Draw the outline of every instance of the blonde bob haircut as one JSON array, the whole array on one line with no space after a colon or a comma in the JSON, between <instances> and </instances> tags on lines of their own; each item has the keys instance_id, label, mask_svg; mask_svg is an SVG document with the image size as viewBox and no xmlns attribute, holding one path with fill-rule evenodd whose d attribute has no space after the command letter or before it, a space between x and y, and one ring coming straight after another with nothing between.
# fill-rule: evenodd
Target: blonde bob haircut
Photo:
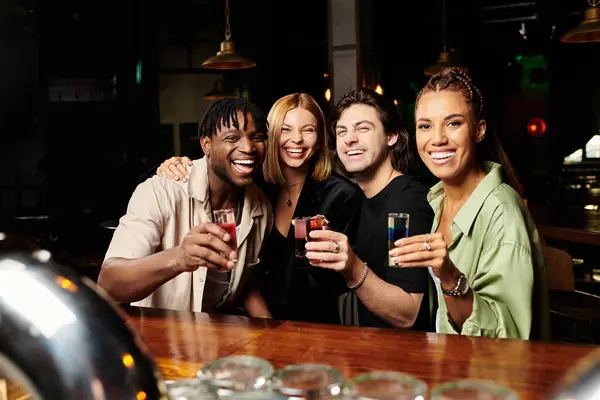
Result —
<instances>
[{"instance_id":1,"label":"blonde bob haircut","mask_svg":"<svg viewBox=\"0 0 600 400\"><path fill-rule=\"evenodd\" d=\"M279 140L282 130L285 117L290 110L300 107L310 112L315 118L317 122L316 130L317 136L317 140L314 152L309 162L312 169L312 178L318 181L325 181L331 174L332 166L328 148L326 128L324 115L321 109L313 97L305 93L295 93L283 97L276 101L270 110L267 118L268 122L268 129L267 150L265 160L263 164L263 174L266 182L283 186L287 184L280 165L279 148Z\"/></svg>"}]
</instances>

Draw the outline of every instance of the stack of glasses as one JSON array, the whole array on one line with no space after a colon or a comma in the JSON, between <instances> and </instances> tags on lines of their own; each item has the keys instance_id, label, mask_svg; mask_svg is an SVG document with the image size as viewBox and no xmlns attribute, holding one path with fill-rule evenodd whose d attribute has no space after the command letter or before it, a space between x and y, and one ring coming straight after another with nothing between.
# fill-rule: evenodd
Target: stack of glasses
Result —
<instances>
[{"instance_id":1,"label":"stack of glasses","mask_svg":"<svg viewBox=\"0 0 600 400\"><path fill-rule=\"evenodd\" d=\"M357 376L347 382L340 371L330 366L318 364L305 364L291 365L275 372L273 366L265 360L252 356L230 356L211 362L198 371L198 378L166 382L169 400L215 400L227 398L229 400L284 400L288 399L385 400L423 400L427 398L434 400L514 400L518 399L515 393L508 389L487 381L458 381L443 384L434 388L428 398L428 387L425 382L402 373L387 371L376 371Z\"/></svg>"}]
</instances>

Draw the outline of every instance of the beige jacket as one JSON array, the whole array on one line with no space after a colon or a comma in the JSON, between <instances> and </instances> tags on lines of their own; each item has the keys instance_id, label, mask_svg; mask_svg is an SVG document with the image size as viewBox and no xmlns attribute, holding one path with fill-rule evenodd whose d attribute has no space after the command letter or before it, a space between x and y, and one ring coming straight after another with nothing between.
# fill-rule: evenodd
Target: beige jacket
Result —
<instances>
[{"instance_id":1,"label":"beige jacket","mask_svg":"<svg viewBox=\"0 0 600 400\"><path fill-rule=\"evenodd\" d=\"M141 258L179 245L192 226L212 220L209 196L207 164L206 157L193 162L188 183L170 180L169 178L155 176L138 185L131 198L125 215L121 218L104 259L116 257L123 258ZM238 228L238 261L230 276L228 287L212 291L226 293L219 299L214 299L215 308L231 306L235 301L244 285L250 271L258 262L262 243L272 226L272 209L268 199L255 184L251 184L246 190L241 222ZM179 310L202 311L203 297L210 296L211 287L207 283L207 268L201 267L194 272L182 273L160 287L148 297L131 305Z\"/></svg>"}]
</instances>

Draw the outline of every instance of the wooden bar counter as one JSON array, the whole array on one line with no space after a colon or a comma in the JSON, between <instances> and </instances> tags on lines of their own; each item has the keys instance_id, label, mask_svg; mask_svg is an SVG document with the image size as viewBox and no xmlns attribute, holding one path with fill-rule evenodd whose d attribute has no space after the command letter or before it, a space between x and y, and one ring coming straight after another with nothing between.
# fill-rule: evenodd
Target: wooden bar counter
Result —
<instances>
[{"instance_id":1,"label":"wooden bar counter","mask_svg":"<svg viewBox=\"0 0 600 400\"><path fill-rule=\"evenodd\" d=\"M166 379L192 377L203 364L221 357L234 354L254 355L268 360L277 368L296 363L325 363L340 369L348 379L360 373L373 370L390 370L403 372L422 379L432 386L442 382L465 378L490 380L513 389L523 399L545 399L568 370L597 347L586 345L570 345L557 343L483 338L371 328L364 328L254 319L242 317L127 307L126 311L130 322L141 334Z\"/></svg>"}]
</instances>

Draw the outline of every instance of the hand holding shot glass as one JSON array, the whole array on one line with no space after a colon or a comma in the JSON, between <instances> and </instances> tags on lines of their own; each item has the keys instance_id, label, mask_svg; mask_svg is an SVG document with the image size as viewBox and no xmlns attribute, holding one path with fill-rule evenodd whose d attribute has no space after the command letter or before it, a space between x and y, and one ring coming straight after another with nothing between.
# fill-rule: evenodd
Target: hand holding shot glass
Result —
<instances>
[{"instance_id":1,"label":"hand holding shot glass","mask_svg":"<svg viewBox=\"0 0 600 400\"><path fill-rule=\"evenodd\" d=\"M236 226L235 209L222 209L220 210L213 211L213 215L214 221L217 225L223 229L230 235L231 239L229 244L233 251L237 250L237 241Z\"/></svg>"},{"instance_id":2,"label":"hand holding shot glass","mask_svg":"<svg viewBox=\"0 0 600 400\"><path fill-rule=\"evenodd\" d=\"M309 240L304 242L304 250L300 247L297 247L299 253L306 257L311 265L334 270L340 272L347 269L349 265L352 265L357 258L353 252L347 236L342 233L334 231L330 229L327 221L321 216L317 216L314 221L307 224L308 228L306 236ZM325 222L320 224L318 217L322 217ZM298 246L303 244L297 239Z\"/></svg>"},{"instance_id":3,"label":"hand holding shot glass","mask_svg":"<svg viewBox=\"0 0 600 400\"><path fill-rule=\"evenodd\" d=\"M410 215L405 213L388 213L388 251L393 250L396 246L396 242L400 240L408 237L409 231ZM388 257L389 261L388 266L391 267L398 267L398 265L392 260L391 256Z\"/></svg>"},{"instance_id":4,"label":"hand holding shot glass","mask_svg":"<svg viewBox=\"0 0 600 400\"><path fill-rule=\"evenodd\" d=\"M306 247L305 249L306 242L312 240L310 237L310 231L327 229L329 223L323 215L318 215L313 217L299 217L294 219L295 247L295 256L301 258L305 258L306 252Z\"/></svg>"},{"instance_id":5,"label":"hand holding shot glass","mask_svg":"<svg viewBox=\"0 0 600 400\"><path fill-rule=\"evenodd\" d=\"M235 228L235 223L232 231L228 229L227 223L220 224L209 222L203 222L193 227L182 240L181 244L173 249L174 261L177 269L183 272L191 272L195 271L200 267L204 267L216 270L229 270L234 268L237 257L237 252Z\"/></svg>"},{"instance_id":6,"label":"hand holding shot glass","mask_svg":"<svg viewBox=\"0 0 600 400\"><path fill-rule=\"evenodd\" d=\"M441 278L441 273L444 272L444 276L452 276L455 282L455 268L449 258L447 244L442 234L437 232L436 233L408 236L408 230L409 218L407 214L390 214L388 225L389 266L394 267L398 267L402 268L411 267L431 267L435 275ZM404 224L402 215L407 217Z\"/></svg>"}]
</instances>

